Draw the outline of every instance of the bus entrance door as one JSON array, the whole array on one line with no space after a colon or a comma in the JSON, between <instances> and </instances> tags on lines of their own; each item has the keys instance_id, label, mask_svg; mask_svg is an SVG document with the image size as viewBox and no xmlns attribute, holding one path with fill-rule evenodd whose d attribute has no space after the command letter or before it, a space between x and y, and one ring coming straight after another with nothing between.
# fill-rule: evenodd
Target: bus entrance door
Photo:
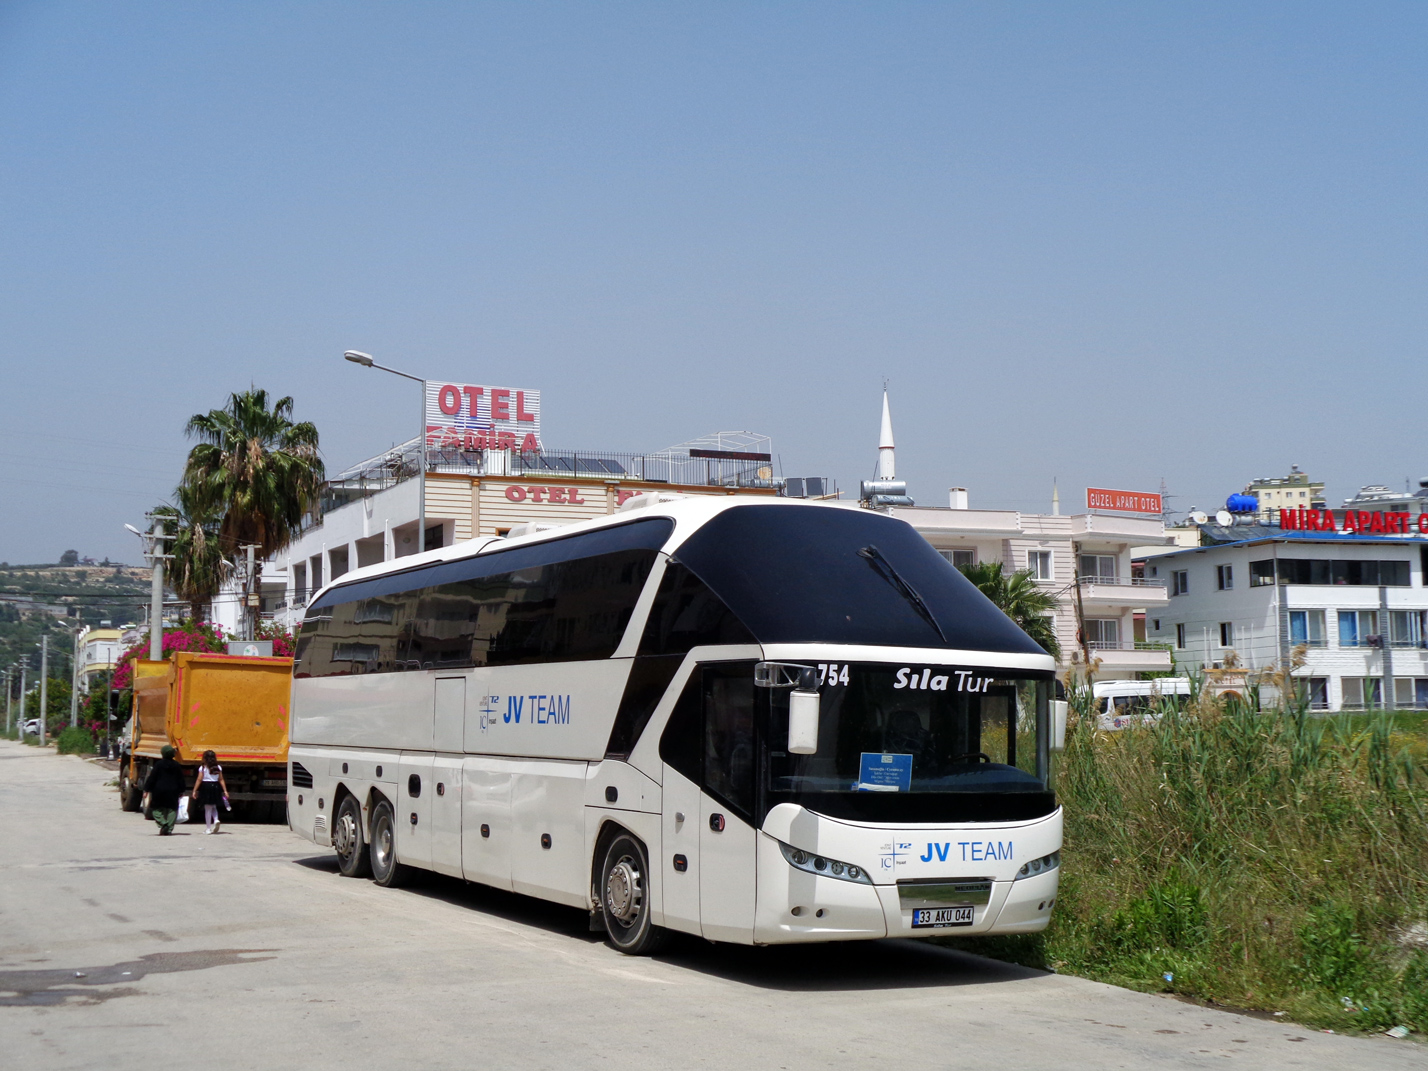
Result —
<instances>
[{"instance_id":1,"label":"bus entrance door","mask_svg":"<svg viewBox=\"0 0 1428 1071\"><path fill-rule=\"evenodd\" d=\"M700 797L700 913L702 934L708 939L752 942L754 928L756 835L753 826L742 815L753 810L755 761L754 692L752 666L746 662L703 667L704 705L703 761L704 789Z\"/></svg>"},{"instance_id":2,"label":"bus entrance door","mask_svg":"<svg viewBox=\"0 0 1428 1071\"><path fill-rule=\"evenodd\" d=\"M701 930L704 938L750 943L753 938L755 907L755 875L756 833L750 825L706 793L701 793L700 851L699 860Z\"/></svg>"}]
</instances>

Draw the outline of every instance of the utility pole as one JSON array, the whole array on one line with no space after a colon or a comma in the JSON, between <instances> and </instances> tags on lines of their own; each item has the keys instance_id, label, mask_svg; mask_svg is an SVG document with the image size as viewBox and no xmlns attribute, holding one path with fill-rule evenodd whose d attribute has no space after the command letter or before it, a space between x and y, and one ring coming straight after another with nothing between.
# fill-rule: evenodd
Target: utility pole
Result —
<instances>
[{"instance_id":1,"label":"utility pole","mask_svg":"<svg viewBox=\"0 0 1428 1071\"><path fill-rule=\"evenodd\" d=\"M83 630L82 624L80 629L76 630L73 635L72 675L70 724L72 728L78 725L79 658L80 642L80 635Z\"/></svg>"},{"instance_id":2,"label":"utility pole","mask_svg":"<svg viewBox=\"0 0 1428 1071\"><path fill-rule=\"evenodd\" d=\"M20 737L22 741L25 734L25 730L24 726L26 713L25 709L28 662L26 658L21 664L20 711Z\"/></svg>"},{"instance_id":3,"label":"utility pole","mask_svg":"<svg viewBox=\"0 0 1428 1071\"><path fill-rule=\"evenodd\" d=\"M163 658L162 635L162 614L164 581L165 535L163 519L154 518L150 551L151 575L150 646L149 661L159 661Z\"/></svg>"},{"instance_id":4,"label":"utility pole","mask_svg":"<svg viewBox=\"0 0 1428 1071\"><path fill-rule=\"evenodd\" d=\"M7 736L11 729L13 722L13 696L14 672L13 668L7 668L5 675L6 695L6 730Z\"/></svg>"},{"instance_id":5,"label":"utility pole","mask_svg":"<svg viewBox=\"0 0 1428 1071\"><path fill-rule=\"evenodd\" d=\"M258 608L255 604L255 545L250 543L244 546L246 557L245 630L245 639L252 640L256 638L256 624L258 613Z\"/></svg>"},{"instance_id":6,"label":"utility pole","mask_svg":"<svg viewBox=\"0 0 1428 1071\"><path fill-rule=\"evenodd\" d=\"M39 737L41 746L45 745L47 734L48 653L48 633L42 634L41 649L41 672L39 710Z\"/></svg>"}]
</instances>

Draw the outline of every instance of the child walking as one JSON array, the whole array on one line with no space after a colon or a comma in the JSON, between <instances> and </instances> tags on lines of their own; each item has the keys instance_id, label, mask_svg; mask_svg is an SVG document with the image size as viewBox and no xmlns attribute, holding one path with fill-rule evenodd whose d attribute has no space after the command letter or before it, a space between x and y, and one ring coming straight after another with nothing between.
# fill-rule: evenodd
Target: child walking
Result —
<instances>
[{"instance_id":1,"label":"child walking","mask_svg":"<svg viewBox=\"0 0 1428 1071\"><path fill-rule=\"evenodd\" d=\"M211 834L218 832L221 824L218 815L218 809L220 802L226 804L228 793L222 771L214 751L208 750L203 753L201 766L193 788L192 798L204 805L206 833Z\"/></svg>"}]
</instances>

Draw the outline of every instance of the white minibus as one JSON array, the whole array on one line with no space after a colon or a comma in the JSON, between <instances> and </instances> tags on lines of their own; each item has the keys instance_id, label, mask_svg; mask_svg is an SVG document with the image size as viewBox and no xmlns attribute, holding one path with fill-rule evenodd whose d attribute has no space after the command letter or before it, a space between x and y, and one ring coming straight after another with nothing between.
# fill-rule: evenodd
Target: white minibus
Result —
<instances>
[{"instance_id":1,"label":"white minibus","mask_svg":"<svg viewBox=\"0 0 1428 1071\"><path fill-rule=\"evenodd\" d=\"M1046 927L1057 893L1063 820L1050 780L1052 660L907 524L878 512L833 504L646 494L611 515L517 538L482 539L353 571L314 595L299 635L292 694L289 811L293 831L335 851L341 872L392 886L417 867L582 908L622 953L651 953L672 930L746 944L1038 931Z\"/></svg>"},{"instance_id":2,"label":"white minibus","mask_svg":"<svg viewBox=\"0 0 1428 1071\"><path fill-rule=\"evenodd\" d=\"M1144 680L1115 680L1094 682L1092 686L1099 728L1110 732L1157 722L1168 707L1183 708L1191 696L1191 681L1185 677L1167 677Z\"/></svg>"}]
</instances>

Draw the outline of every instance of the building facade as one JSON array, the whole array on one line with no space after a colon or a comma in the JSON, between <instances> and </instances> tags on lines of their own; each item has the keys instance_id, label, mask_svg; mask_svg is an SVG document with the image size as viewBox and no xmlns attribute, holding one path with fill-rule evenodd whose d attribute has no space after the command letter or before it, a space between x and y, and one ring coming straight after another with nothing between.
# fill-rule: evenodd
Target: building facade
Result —
<instances>
[{"instance_id":1,"label":"building facade","mask_svg":"<svg viewBox=\"0 0 1428 1071\"><path fill-rule=\"evenodd\" d=\"M1147 637L1170 643L1181 669L1217 668L1238 662L1275 698L1268 674L1302 660L1291 676L1313 709L1331 711L1376 708L1422 708L1428 706L1428 586L1428 547L1422 539L1348 535L1327 532L1265 535L1258 528L1253 539L1191 549L1178 549L1144 559L1145 576L1167 583L1168 605L1147 614Z\"/></svg>"},{"instance_id":2,"label":"building facade","mask_svg":"<svg viewBox=\"0 0 1428 1071\"><path fill-rule=\"evenodd\" d=\"M1314 508L1323 508L1325 504L1324 494L1325 486L1322 482L1312 481L1296 465L1292 465L1288 476L1272 478L1255 478L1245 487L1244 494L1254 497L1258 500L1258 515L1261 521L1268 522L1278 515L1279 509Z\"/></svg>"},{"instance_id":3,"label":"building facade","mask_svg":"<svg viewBox=\"0 0 1428 1071\"><path fill-rule=\"evenodd\" d=\"M427 451L425 480L421 479L421 453L416 439L344 471L327 483L322 517L276 556L261 564L258 588L262 618L289 628L298 626L310 595L349 571L419 553L419 527L424 512L427 551L479 537L503 536L566 524L610 513L637 494L790 496L804 498L837 498L833 481L823 478L775 479L768 439L746 433L721 433L658 453L642 455L576 451L520 454L514 451ZM238 631L240 600L236 586L213 604L215 620L229 632Z\"/></svg>"},{"instance_id":4,"label":"building facade","mask_svg":"<svg viewBox=\"0 0 1428 1071\"><path fill-rule=\"evenodd\" d=\"M1094 679L1121 679L1170 670L1170 654L1151 638L1141 634L1139 622L1162 609L1169 602L1164 579L1141 577L1133 564L1132 548L1164 545L1168 540L1160 518L1088 513L1068 516L968 508L967 491L958 487L949 491L949 507L892 507L886 512L911 524L945 557L956 566L999 561L1006 572L1029 570L1038 585L1056 597L1055 628L1062 651L1062 669L1085 671Z\"/></svg>"}]
</instances>

